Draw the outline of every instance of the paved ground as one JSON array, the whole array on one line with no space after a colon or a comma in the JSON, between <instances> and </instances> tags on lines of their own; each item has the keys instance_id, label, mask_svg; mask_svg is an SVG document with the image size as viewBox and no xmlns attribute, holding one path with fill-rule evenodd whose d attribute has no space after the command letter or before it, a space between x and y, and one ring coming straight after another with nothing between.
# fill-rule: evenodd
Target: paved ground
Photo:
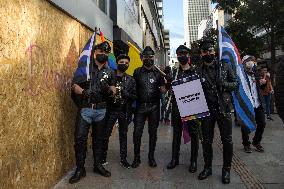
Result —
<instances>
[{"instance_id":1,"label":"paved ground","mask_svg":"<svg viewBox=\"0 0 284 189\"><path fill-rule=\"evenodd\" d=\"M265 149L265 153L259 153L255 151L251 154L247 154L242 151L240 129L235 126L233 130L234 148L234 161L230 185L222 185L221 180L222 156L219 140L216 134L214 144L213 176L204 181L197 180L198 173L194 174L192 174L187 171L189 164L189 155L190 145L182 145L181 152L180 165L173 170L167 170L166 166L171 157L171 146L172 134L171 127L160 124L158 142L156 150L156 159L158 164L158 168L150 168L147 164L148 138L147 128L145 128L142 147L142 163L140 167L136 169L125 169L119 166L119 154L118 135L117 130L115 130L110 143L107 169L111 170L112 174L112 178L105 178L95 174L92 171L92 154L89 153L86 165L87 172L87 176L78 183L72 185L68 184L68 180L73 170L68 173L53 189L71 189L75 188L88 189L165 189L179 189L192 188L190 189L201 188L205 189L226 188L239 189L250 188L284 189L284 143L283 139L284 133L284 126L276 114L274 117L275 121L271 122L267 122L267 126L264 134L263 145ZM131 125L128 134L129 138L128 145L129 155L128 159L132 162L133 156L132 135L133 129ZM198 171L199 173L203 169L202 149L200 148L199 154Z\"/></svg>"}]
</instances>

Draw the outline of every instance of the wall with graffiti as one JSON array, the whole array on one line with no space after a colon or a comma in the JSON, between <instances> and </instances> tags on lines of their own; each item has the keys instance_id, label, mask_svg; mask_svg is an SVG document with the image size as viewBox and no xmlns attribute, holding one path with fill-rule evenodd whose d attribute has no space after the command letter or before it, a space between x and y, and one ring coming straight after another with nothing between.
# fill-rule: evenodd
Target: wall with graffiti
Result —
<instances>
[{"instance_id":1,"label":"wall with graffiti","mask_svg":"<svg viewBox=\"0 0 284 189\"><path fill-rule=\"evenodd\" d=\"M74 161L73 142L74 121L76 114L76 109L70 97L70 86L73 73L81 50L91 35L91 31L46 1L38 0L13 0L9 1L0 1L0 120L0 188L48 188L52 185L73 166Z\"/></svg>"}]
</instances>

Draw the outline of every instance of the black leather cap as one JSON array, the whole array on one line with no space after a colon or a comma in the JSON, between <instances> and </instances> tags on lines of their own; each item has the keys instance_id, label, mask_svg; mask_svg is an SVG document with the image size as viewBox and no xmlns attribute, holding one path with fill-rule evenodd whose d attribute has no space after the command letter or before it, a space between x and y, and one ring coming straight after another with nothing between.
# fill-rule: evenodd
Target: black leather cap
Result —
<instances>
[{"instance_id":1,"label":"black leather cap","mask_svg":"<svg viewBox=\"0 0 284 189\"><path fill-rule=\"evenodd\" d=\"M214 42L210 40L204 40L204 41L200 43L200 49L205 51L214 50Z\"/></svg>"},{"instance_id":2,"label":"black leather cap","mask_svg":"<svg viewBox=\"0 0 284 189\"><path fill-rule=\"evenodd\" d=\"M190 49L184 45L180 45L176 50L176 54L181 53L190 53Z\"/></svg>"},{"instance_id":3,"label":"black leather cap","mask_svg":"<svg viewBox=\"0 0 284 189\"><path fill-rule=\"evenodd\" d=\"M150 56L155 55L155 54L151 47L150 46L146 46L143 51L142 54L143 55L145 55L148 56L146 55Z\"/></svg>"},{"instance_id":4,"label":"black leather cap","mask_svg":"<svg viewBox=\"0 0 284 189\"><path fill-rule=\"evenodd\" d=\"M120 54L116 59L116 63L117 62L122 59L128 59L126 60L130 61L130 57L128 55L124 54Z\"/></svg>"},{"instance_id":5,"label":"black leather cap","mask_svg":"<svg viewBox=\"0 0 284 189\"><path fill-rule=\"evenodd\" d=\"M111 47L107 41L105 41L95 46L95 49L100 49L105 52L108 53L112 52L111 51Z\"/></svg>"}]
</instances>

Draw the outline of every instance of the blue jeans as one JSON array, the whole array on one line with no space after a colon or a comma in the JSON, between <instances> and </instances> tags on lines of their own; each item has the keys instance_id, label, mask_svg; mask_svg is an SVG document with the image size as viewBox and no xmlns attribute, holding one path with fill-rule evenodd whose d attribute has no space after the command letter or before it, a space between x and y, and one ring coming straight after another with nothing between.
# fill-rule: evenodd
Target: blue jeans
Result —
<instances>
[{"instance_id":1,"label":"blue jeans","mask_svg":"<svg viewBox=\"0 0 284 189\"><path fill-rule=\"evenodd\" d=\"M267 116L271 116L269 115L271 114L270 109L271 95L264 95L263 98L264 96L265 104L265 109Z\"/></svg>"},{"instance_id":2,"label":"blue jeans","mask_svg":"<svg viewBox=\"0 0 284 189\"><path fill-rule=\"evenodd\" d=\"M80 114L81 112L81 115L84 120L85 121L90 124L96 122L100 121L104 119L106 113L106 109L98 109L86 108L82 108Z\"/></svg>"}]
</instances>

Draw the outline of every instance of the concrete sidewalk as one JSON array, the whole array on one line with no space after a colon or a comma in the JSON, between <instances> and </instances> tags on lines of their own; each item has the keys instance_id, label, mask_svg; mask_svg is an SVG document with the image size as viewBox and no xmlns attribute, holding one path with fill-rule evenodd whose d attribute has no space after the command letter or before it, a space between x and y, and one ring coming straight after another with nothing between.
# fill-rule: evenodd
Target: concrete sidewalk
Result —
<instances>
[{"instance_id":1,"label":"concrete sidewalk","mask_svg":"<svg viewBox=\"0 0 284 189\"><path fill-rule=\"evenodd\" d=\"M53 189L73 189L77 188L88 189L153 189L182 189L189 188L193 189L198 188L208 189L223 188L241 189L246 188L264 188L279 189L284 188L284 173L283 169L284 163L284 143L282 139L284 135L284 128L278 116L274 115L275 121L271 122L267 122L267 126L264 134L263 145L265 149L265 153L259 153L255 151L250 154L243 153L240 128L234 127L233 131L234 149L234 155L233 168L231 174L231 184L225 186L221 182L222 154L218 129L215 129L213 171L213 175L208 179L201 182L196 178L203 167L202 148L200 144L198 163L198 172L193 175L187 171L190 161L190 145L186 145L182 144L181 148L180 165L173 170L167 170L166 167L171 158L171 152L172 130L170 126L160 125L159 130L158 142L156 149L156 159L158 164L158 168L150 168L147 163L148 143L148 133L145 127L141 149L142 163L138 169L124 169L119 164L119 150L118 133L116 127L110 142L108 159L109 165L105 166L112 172L111 178L104 178L92 172L92 155L90 152L86 162L87 176L78 183L72 185L67 182L70 177L73 170L68 173ZM128 159L131 164L133 158L133 148L132 141L133 125L130 125L128 135Z\"/></svg>"}]
</instances>

